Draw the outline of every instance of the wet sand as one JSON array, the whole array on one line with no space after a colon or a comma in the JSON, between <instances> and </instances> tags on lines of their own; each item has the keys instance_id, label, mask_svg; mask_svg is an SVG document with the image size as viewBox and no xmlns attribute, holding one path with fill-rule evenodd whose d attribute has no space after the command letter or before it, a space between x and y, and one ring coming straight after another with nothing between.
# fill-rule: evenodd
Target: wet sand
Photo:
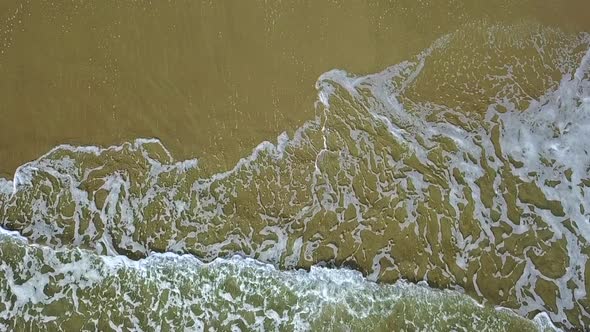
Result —
<instances>
[{"instance_id":1,"label":"wet sand","mask_svg":"<svg viewBox=\"0 0 590 332\"><path fill-rule=\"evenodd\" d=\"M0 7L0 176L11 176L15 168L61 143L103 145L117 144L139 137L158 137L178 159L198 157L205 169L227 168L263 140L273 140L281 131L294 129L314 116L315 82L320 74L335 67L358 73L376 72L391 64L407 59L429 45L433 40L466 24L480 21L512 23L522 21L532 21L573 32L590 30L590 22L585 14L590 12L589 1L479 1L469 4L452 1L439 2L381 1L369 4L353 1L300 2L234 1L195 1L151 2L109 1L87 2L5 1Z\"/></svg>"}]
</instances>

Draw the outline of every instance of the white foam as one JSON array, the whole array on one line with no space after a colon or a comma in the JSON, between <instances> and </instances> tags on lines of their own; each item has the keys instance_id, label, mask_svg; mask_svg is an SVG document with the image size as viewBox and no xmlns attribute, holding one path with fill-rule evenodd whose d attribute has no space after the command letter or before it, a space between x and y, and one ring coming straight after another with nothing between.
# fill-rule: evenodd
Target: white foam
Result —
<instances>
[{"instance_id":1,"label":"white foam","mask_svg":"<svg viewBox=\"0 0 590 332\"><path fill-rule=\"evenodd\" d=\"M553 281L559 289L557 299L560 311L548 314L553 319L567 325L566 311L586 295L583 273L587 257L581 254L578 235L588 242L590 238L587 214L580 211L580 205L590 212L588 188L578 189L589 167L588 146L580 137L586 137L590 128L588 83L585 79L590 55L586 54L572 76L565 76L557 88L550 91L523 112L517 110L508 97L499 95L495 104L488 107L484 119L472 119L462 112L424 101L413 101L403 98L403 93L413 85L425 67L432 53L445 48L451 37L447 36L436 42L413 61L404 62L372 75L356 76L341 70L333 70L322 75L317 83L321 115L299 128L291 140L285 132L277 138L277 143L263 142L231 169L194 182L187 197L178 199L175 195L177 189L158 185L158 177L166 172L174 172L180 176L198 167L197 159L175 163L166 149L168 161L154 160L144 148L145 144L160 144L156 139L143 139L110 148L59 146L37 160L19 167L12 181L0 180L0 196L26 189L39 171L46 172L63 183L64 196L70 195L76 204L75 223L80 222L82 208L98 214L105 230L92 245L103 246L109 255L117 255L112 234L119 231L118 247L141 253L151 253L150 240L135 240L137 219L152 200L163 197L167 221L178 221L191 230L184 238L173 238L166 249L180 252L188 250L185 239L212 230L208 224L226 217L223 208L237 194L228 179L254 186L254 175L268 159L277 163L289 159L288 147L297 148L311 143L306 136L307 130L320 130L323 146L309 148L317 153L313 171L308 182L313 193L311 203L291 218L308 222L310 216L325 210L333 212L341 205L354 206L358 224L352 235L355 246L362 247L360 232L369 229L361 212L366 209L352 188L342 188L330 183L328 175L322 169L325 159L336 155L343 169L354 169L361 163L347 151L329 146L329 139L347 134L362 152L373 158L374 147L371 135L350 124L341 134L330 127L330 121L342 121L333 102L335 98L357 105L359 114L372 120L373 128L386 127L391 137L386 138L404 145L420 162L437 171L435 175L448 182L450 187L445 194L459 216L459 204L465 205L470 199L474 201L474 215L483 230L478 236L465 236L456 228L452 230L460 253L453 259L456 265L466 271L468 264L477 258L481 244L485 241L495 242L490 212L482 201L482 189L475 182L487 172L481 163L485 156L495 156L495 148L489 133L492 125L500 126L500 144L504 157L523 162L523 167L510 166L509 171L525 182L534 182L543 192L547 199L561 201L566 216L555 216L549 210L535 209L520 201L516 204L526 213L538 216L551 227L555 239L567 238L567 253L571 260L565 275ZM133 183L123 172L115 172L104 177L102 188L108 192L104 207L98 208L79 187L90 171L81 172L71 158L51 159L53 152L64 151L98 156L124 149L140 152L150 166L143 192L138 197L130 194ZM259 234L266 237L253 252L261 259L275 263L288 251L289 227L278 223L284 220L275 215L260 215L269 225ZM412 226L416 237L420 236L416 221L417 204L428 200L426 193L433 183L417 170L408 170L403 180L390 179L407 191L411 180L415 193L406 200L408 219L401 222L401 230ZM527 265L515 287L522 315L546 309L545 304L534 292L535 280L543 277L529 258L516 257ZM33 239L45 237L61 245L60 231L44 223L52 217L49 212L56 208L47 201L39 199L32 202L34 213L29 230ZM501 194L501 180L497 176L492 185L495 193L492 204L512 229L512 237L530 231L532 226L528 223L517 225L509 221L507 203ZM428 153L437 146L436 137L450 138L459 148L458 152L444 151L448 169L441 169L428 160ZM225 245L247 242L250 235L232 235L210 245L195 244L198 250L205 253L207 260L215 258ZM309 260L321 243L321 233L306 242L296 242L289 264L295 265L300 252ZM118 256L108 259L103 263L111 269L138 267L153 260L171 258L151 254L146 260L136 264ZM566 169L572 169L572 180L553 187L546 185L545 180L561 179ZM461 127L444 121L444 114L452 114L474 129L468 131ZM403 169L404 163L390 159L378 161L395 170ZM499 175L504 165L502 161L495 159L486 163ZM450 169L460 169L465 179L465 185L458 183L450 173ZM375 256L371 278L378 278L382 268ZM562 224L568 217L581 232L573 233ZM394 190L386 191L379 189L379 196L390 197L396 194ZM182 213L196 211L201 219L193 220ZM175 223L169 222L170 233L181 235ZM392 262L390 249L379 253ZM543 161L548 158L558 161L552 166L547 166ZM508 113L499 113L495 108L500 105L508 109ZM471 282L479 293L477 274ZM572 293L567 282L573 282L577 287ZM464 187L471 190L471 198L464 195ZM215 195L211 194L212 185L218 185ZM428 116L438 116L439 121L430 121ZM32 294L30 287L21 294ZM355 174L345 174L350 181ZM197 208L190 208L197 199Z\"/></svg>"}]
</instances>

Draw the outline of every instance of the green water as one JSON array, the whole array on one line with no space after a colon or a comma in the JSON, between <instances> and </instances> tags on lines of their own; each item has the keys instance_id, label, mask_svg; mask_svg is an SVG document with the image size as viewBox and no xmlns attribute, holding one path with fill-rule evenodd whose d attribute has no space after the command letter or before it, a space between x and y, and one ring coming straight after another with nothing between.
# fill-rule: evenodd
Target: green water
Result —
<instances>
[{"instance_id":1,"label":"green water","mask_svg":"<svg viewBox=\"0 0 590 332\"><path fill-rule=\"evenodd\" d=\"M378 285L364 280L358 272L315 268L310 272L301 271L281 272L268 265L237 257L205 264L191 256L157 255L138 262L121 257L102 257L83 250L57 250L36 246L3 236L0 240L1 273L0 292L0 326L5 330L89 331L96 330L191 331L208 330L268 330L409 331L473 330L488 331L540 331L545 317L539 317L536 323L523 319L510 312L481 306L465 295L449 291L440 291L403 282L392 285Z\"/></svg>"}]
</instances>

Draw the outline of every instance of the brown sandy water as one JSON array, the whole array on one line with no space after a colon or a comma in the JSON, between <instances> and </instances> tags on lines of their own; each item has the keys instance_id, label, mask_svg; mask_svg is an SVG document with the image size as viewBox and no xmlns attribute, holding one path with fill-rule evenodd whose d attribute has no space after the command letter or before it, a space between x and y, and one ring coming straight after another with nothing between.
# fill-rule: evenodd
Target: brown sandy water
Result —
<instances>
[{"instance_id":1,"label":"brown sandy water","mask_svg":"<svg viewBox=\"0 0 590 332\"><path fill-rule=\"evenodd\" d=\"M227 169L260 142L274 137L284 130L293 130L314 116L315 80L324 72L334 68L341 68L356 73L371 73L412 57L441 35L452 32L468 23L512 23L528 21L561 28L569 32L589 31L590 23L586 14L590 8L587 1L495 1L464 2L458 1L323 1L319 2L259 1L176 1L169 2L127 1L5 1L0 6L0 115L0 173L10 177L17 166L36 158L61 143L104 145L118 144L139 137L158 137L180 159L197 157L214 170Z\"/></svg>"},{"instance_id":2,"label":"brown sandy water","mask_svg":"<svg viewBox=\"0 0 590 332\"><path fill-rule=\"evenodd\" d=\"M356 330L366 327L444 326L474 330L535 330L531 322L490 312L493 305L507 307L538 323L548 317L561 327L582 329L589 323L590 259L590 159L585 141L590 125L590 34L587 2L482 1L466 4L455 2L271 2L80 2L62 3L23 1L1 5L0 98L0 192L0 224L16 231L38 246L0 239L0 327L26 327L25 314L36 313L31 328L49 318L60 329L114 325L147 329L166 318L171 326L197 328L212 315L227 315L236 296L254 296L237 303L254 305L265 329L288 328L330 320L333 325L342 317ZM403 279L461 291L486 304L482 312L464 297L445 293L441 303L433 293L376 286L356 278L349 297L360 299L354 308L322 298L340 272L313 272L316 265L357 268L367 279L387 284ZM209 268L176 256L150 256L153 252L189 253L207 262L239 253L284 269L313 269L308 275L271 272L241 260L221 262ZM227 292L208 302L198 302L210 289L186 289L198 280ZM298 320L307 307L285 310L299 301L322 304L320 315ZM247 281L253 278L276 288L274 302L261 304L260 293L269 291ZM147 318L145 308L162 296L162 308ZM97 305L113 316L97 318L89 307ZM143 297L116 299L121 289ZM243 313L246 328L259 324ZM190 307L173 294L196 301ZM309 294L295 292L313 284ZM274 313L287 315L283 323ZM134 140L151 136L160 140Z\"/></svg>"}]
</instances>

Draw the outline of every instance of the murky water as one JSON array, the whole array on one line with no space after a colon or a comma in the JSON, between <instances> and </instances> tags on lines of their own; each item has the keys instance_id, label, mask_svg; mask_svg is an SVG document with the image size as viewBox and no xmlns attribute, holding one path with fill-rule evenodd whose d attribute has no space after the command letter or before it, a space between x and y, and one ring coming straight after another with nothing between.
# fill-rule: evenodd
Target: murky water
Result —
<instances>
[{"instance_id":1,"label":"murky water","mask_svg":"<svg viewBox=\"0 0 590 332\"><path fill-rule=\"evenodd\" d=\"M38 157L59 144L112 145L142 137L159 137L177 159L197 158L212 172L229 168L261 141L272 139L285 130L292 132L314 116L315 82L321 74L335 68L357 73L373 73L412 57L428 47L435 39L471 24L512 24L528 22L557 27L570 34L590 30L587 15L589 5L586 0L554 1L413 1L332 1L310 2L270 1L120 1L55 1L7 0L0 4L0 132L0 174L11 178L16 167Z\"/></svg>"},{"instance_id":2,"label":"murky water","mask_svg":"<svg viewBox=\"0 0 590 332\"><path fill-rule=\"evenodd\" d=\"M502 330L583 329L590 324L590 172L590 145L583 139L590 134L590 37L581 2L566 5L495 2L471 8L453 3L297 4L175 2L158 4L122 2L80 3L21 2L5 6L2 106L10 120L2 123L0 155L7 173L34 155L39 158L17 168L13 175L0 180L0 223L27 238L4 232L0 245L2 268L0 325L33 329L48 323L56 329L255 329L308 329L442 330Z\"/></svg>"},{"instance_id":3,"label":"murky water","mask_svg":"<svg viewBox=\"0 0 590 332\"><path fill-rule=\"evenodd\" d=\"M399 281L392 285L379 285L365 281L357 271L314 268L309 272L301 271L281 272L270 266L244 258L218 259L209 264L204 264L192 256L156 255L142 261L132 261L124 257L99 256L77 250L53 250L48 248L28 246L19 240L4 238L0 246L4 278L0 286L2 296L0 326L5 330L144 330L148 331L209 330L352 330L401 331L454 329L491 331L510 330L533 331L554 329L545 315L538 315L532 323L509 311L480 306L467 296L451 291L436 291L427 287Z\"/></svg>"}]
</instances>

